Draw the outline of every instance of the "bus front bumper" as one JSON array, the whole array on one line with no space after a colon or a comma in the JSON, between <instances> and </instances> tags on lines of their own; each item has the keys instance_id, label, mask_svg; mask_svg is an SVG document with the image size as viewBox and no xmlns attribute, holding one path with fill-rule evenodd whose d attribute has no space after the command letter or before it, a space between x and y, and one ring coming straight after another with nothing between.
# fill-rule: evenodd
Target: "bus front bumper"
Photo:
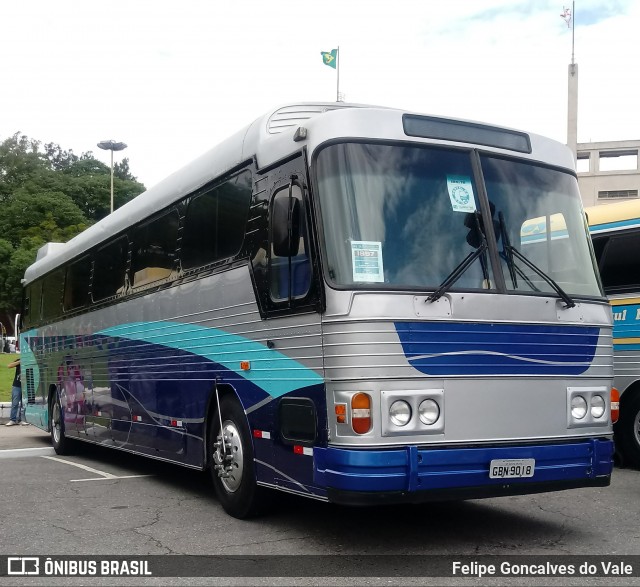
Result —
<instances>
[{"instance_id":1,"label":"bus front bumper","mask_svg":"<svg viewBox=\"0 0 640 587\"><path fill-rule=\"evenodd\" d=\"M385 502L421 502L434 500L467 499L545 492L581 487L609 485L613 464L613 441L609 439L585 439L571 442L466 448L429 448L414 446L385 450L349 449L333 447L314 448L314 480L317 485L325 487L330 501L354 505L363 505ZM491 460L536 459L533 477L517 478L490 478L489 471Z\"/></svg>"}]
</instances>

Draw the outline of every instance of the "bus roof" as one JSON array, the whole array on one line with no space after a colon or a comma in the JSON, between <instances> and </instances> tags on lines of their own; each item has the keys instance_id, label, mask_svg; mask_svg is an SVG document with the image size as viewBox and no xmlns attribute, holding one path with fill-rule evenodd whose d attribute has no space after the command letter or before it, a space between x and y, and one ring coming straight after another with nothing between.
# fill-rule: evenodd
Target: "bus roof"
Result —
<instances>
[{"instance_id":1,"label":"bus roof","mask_svg":"<svg viewBox=\"0 0 640 587\"><path fill-rule=\"evenodd\" d=\"M634 199L632 200L595 206L586 208L585 211L587 215L591 233L598 233L616 231L640 226L640 199Z\"/></svg>"},{"instance_id":2,"label":"bus roof","mask_svg":"<svg viewBox=\"0 0 640 587\"><path fill-rule=\"evenodd\" d=\"M269 112L129 202L72 239L63 246L47 247L40 250L37 259L25 272L25 284L30 282L103 242L154 213L176 202L215 179L253 159L259 169L267 167L307 147L311 156L317 147L326 141L340 137L353 138L398 140L455 146L469 147L469 143L461 140L429 139L405 134L402 119L403 114L425 115L385 107L333 102L295 104L283 106ZM538 135L521 133L506 127L489 126L464 120L430 116L432 120L485 128L495 131L525 136L531 145L530 152L518 152L514 155L575 171L573 155L566 145ZM505 149L484 145L483 150L505 153ZM300 126L307 130L306 136L295 135Z\"/></svg>"}]
</instances>

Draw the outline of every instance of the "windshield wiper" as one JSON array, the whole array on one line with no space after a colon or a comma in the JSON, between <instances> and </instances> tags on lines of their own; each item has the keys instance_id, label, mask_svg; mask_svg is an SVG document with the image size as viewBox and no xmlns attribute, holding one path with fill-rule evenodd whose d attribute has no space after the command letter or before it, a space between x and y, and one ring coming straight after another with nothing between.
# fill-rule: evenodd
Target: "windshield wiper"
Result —
<instances>
[{"instance_id":1,"label":"windshield wiper","mask_svg":"<svg viewBox=\"0 0 640 587\"><path fill-rule=\"evenodd\" d=\"M515 247L508 245L509 251L546 281L556 292L565 303L567 308L575 307L575 302L560 286L557 282L518 251Z\"/></svg>"},{"instance_id":2,"label":"windshield wiper","mask_svg":"<svg viewBox=\"0 0 640 587\"><path fill-rule=\"evenodd\" d=\"M498 216L503 244L503 250L506 263L507 262L514 288L517 288L515 273L517 272L527 283L530 287L536 291L541 291L531 281L521 269L514 264L513 257L514 255L532 270L545 280L554 290L565 303L567 308L575 307L575 302L560 286L557 282L510 244L503 213L501 211Z\"/></svg>"},{"instance_id":3,"label":"windshield wiper","mask_svg":"<svg viewBox=\"0 0 640 587\"><path fill-rule=\"evenodd\" d=\"M522 278L532 290L537 291L541 290L533 283L522 269L516 265L513 259L513 252L502 211L498 215L500 231L500 235L502 239L503 248L500 255L505 261L509 270L514 290L518 288L516 274Z\"/></svg>"},{"instance_id":4,"label":"windshield wiper","mask_svg":"<svg viewBox=\"0 0 640 587\"><path fill-rule=\"evenodd\" d=\"M482 230L477 211L474 215L477 234L481 241L477 248L466 256L453 270L436 290L432 294L427 297L426 301L432 303L438 300L465 272L473 263L473 262L487 251L488 247L485 236ZM481 262L484 279L489 283L488 267L483 256ZM469 237L466 238L469 242Z\"/></svg>"}]
</instances>

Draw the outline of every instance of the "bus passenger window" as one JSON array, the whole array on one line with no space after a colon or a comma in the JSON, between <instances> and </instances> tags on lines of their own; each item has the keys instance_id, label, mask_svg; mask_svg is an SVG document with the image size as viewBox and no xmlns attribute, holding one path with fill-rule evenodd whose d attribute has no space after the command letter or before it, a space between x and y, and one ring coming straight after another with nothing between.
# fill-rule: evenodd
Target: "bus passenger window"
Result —
<instances>
[{"instance_id":1,"label":"bus passenger window","mask_svg":"<svg viewBox=\"0 0 640 587\"><path fill-rule=\"evenodd\" d=\"M175 266L177 239L179 220L178 212L174 210L154 220L139 227L135 232L133 237L132 258L132 287L138 287L170 277Z\"/></svg>"},{"instance_id":2,"label":"bus passenger window","mask_svg":"<svg viewBox=\"0 0 640 587\"><path fill-rule=\"evenodd\" d=\"M124 287L128 253L128 241L125 236L97 251L94 258L94 267L92 283L92 298L94 302L113 296L122 291Z\"/></svg>"},{"instance_id":3,"label":"bus passenger window","mask_svg":"<svg viewBox=\"0 0 640 587\"><path fill-rule=\"evenodd\" d=\"M89 286L91 267L91 262L89 256L75 262L68 267L66 273L63 308L65 312L85 306L88 302Z\"/></svg>"},{"instance_id":4,"label":"bus passenger window","mask_svg":"<svg viewBox=\"0 0 640 587\"><path fill-rule=\"evenodd\" d=\"M636 291L640 285L640 232L634 234L611 236L600 260L600 271L605 293L619 293Z\"/></svg>"},{"instance_id":5,"label":"bus passenger window","mask_svg":"<svg viewBox=\"0 0 640 587\"><path fill-rule=\"evenodd\" d=\"M251 196L251 174L247 171L218 186L211 189L194 198L188 205L181 245L181 266L185 270L204 266L237 254L243 243Z\"/></svg>"},{"instance_id":6,"label":"bus passenger window","mask_svg":"<svg viewBox=\"0 0 640 587\"><path fill-rule=\"evenodd\" d=\"M43 281L39 280L30 285L28 288L27 297L25 301L25 321L30 325L34 325L38 324L41 318L42 282Z\"/></svg>"},{"instance_id":7,"label":"bus passenger window","mask_svg":"<svg viewBox=\"0 0 640 587\"><path fill-rule=\"evenodd\" d=\"M280 256L275 253L273 245L271 245L270 270L270 286L271 296L274 301L282 301L290 299L302 298L308 293L310 286L310 263L306 247L306 224L301 213L300 226L300 238L297 254L291 257ZM276 201L289 198L289 186L276 192L272 202L272 208ZM302 196L300 188L294 185L292 189L292 197L302 202ZM291 267L291 275L288 271Z\"/></svg>"},{"instance_id":8,"label":"bus passenger window","mask_svg":"<svg viewBox=\"0 0 640 587\"><path fill-rule=\"evenodd\" d=\"M59 269L44 278L42 289L42 319L49 320L57 318L62 314L62 300L64 277L64 269Z\"/></svg>"}]
</instances>

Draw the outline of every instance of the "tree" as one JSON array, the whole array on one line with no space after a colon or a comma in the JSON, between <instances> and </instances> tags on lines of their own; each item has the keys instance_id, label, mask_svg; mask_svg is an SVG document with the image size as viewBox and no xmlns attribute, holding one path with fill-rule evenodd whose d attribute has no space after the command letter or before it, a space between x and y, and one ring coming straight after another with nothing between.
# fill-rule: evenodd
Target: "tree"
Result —
<instances>
[{"instance_id":1,"label":"tree","mask_svg":"<svg viewBox=\"0 0 640 587\"><path fill-rule=\"evenodd\" d=\"M65 242L95 222L110 214L110 168L94 158L91 152L76 155L72 150L67 150L52 142L43 144L18 132L0 143L0 319L12 330L12 317L21 305L21 281L25 270L35 259L38 248L47 242ZM131 173L128 158L114 166L114 206L119 207L143 192L145 188Z\"/></svg>"}]
</instances>

